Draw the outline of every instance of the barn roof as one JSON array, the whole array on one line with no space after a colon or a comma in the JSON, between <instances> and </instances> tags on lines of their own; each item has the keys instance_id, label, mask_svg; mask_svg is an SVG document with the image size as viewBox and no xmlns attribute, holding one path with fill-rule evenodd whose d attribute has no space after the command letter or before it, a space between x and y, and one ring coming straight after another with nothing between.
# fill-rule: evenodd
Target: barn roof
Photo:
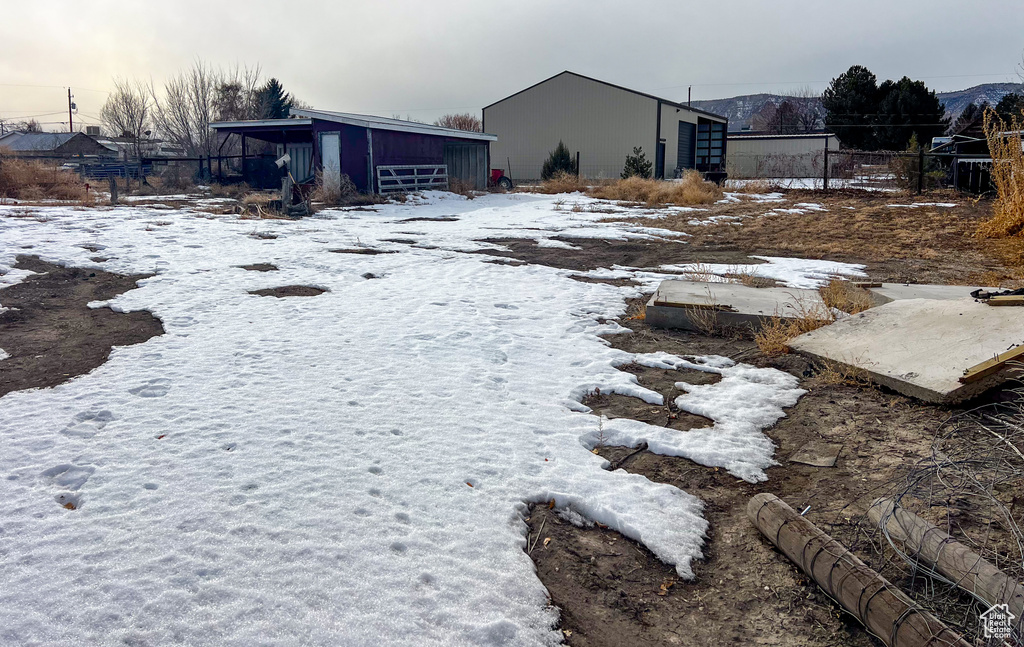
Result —
<instances>
[{"instance_id":1,"label":"barn roof","mask_svg":"<svg viewBox=\"0 0 1024 647\"><path fill-rule=\"evenodd\" d=\"M358 114L293 108L290 113L294 116L317 119L381 130L387 130L452 137L466 139L474 139L486 141L496 141L498 136L485 133L445 128L438 126L416 122L375 116Z\"/></svg>"},{"instance_id":2,"label":"barn roof","mask_svg":"<svg viewBox=\"0 0 1024 647\"><path fill-rule=\"evenodd\" d=\"M387 130L486 141L496 141L498 136L485 133L453 129L417 122L360 114L293 108L291 114L293 118L285 119L275 119L211 123L211 127L220 130L266 129L270 130L311 125L313 120L326 121L379 130Z\"/></svg>"}]
</instances>

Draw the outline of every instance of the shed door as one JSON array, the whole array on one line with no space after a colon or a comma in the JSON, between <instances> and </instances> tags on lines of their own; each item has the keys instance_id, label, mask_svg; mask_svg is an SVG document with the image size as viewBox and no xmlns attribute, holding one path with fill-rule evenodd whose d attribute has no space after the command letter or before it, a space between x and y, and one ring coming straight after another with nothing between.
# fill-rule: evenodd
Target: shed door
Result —
<instances>
[{"instance_id":1,"label":"shed door","mask_svg":"<svg viewBox=\"0 0 1024 647\"><path fill-rule=\"evenodd\" d=\"M487 187L487 143L477 144L473 143L451 142L444 145L444 162L448 168L449 179L458 179L468 184L475 189L484 191Z\"/></svg>"},{"instance_id":2,"label":"shed door","mask_svg":"<svg viewBox=\"0 0 1024 647\"><path fill-rule=\"evenodd\" d=\"M340 186L341 165L340 154L340 132L325 132L320 134L320 149L323 178L323 182L328 186Z\"/></svg>"},{"instance_id":3,"label":"shed door","mask_svg":"<svg viewBox=\"0 0 1024 647\"><path fill-rule=\"evenodd\" d=\"M679 129L677 159L677 167L683 169L691 169L695 167L694 152L695 148L695 124L683 121L679 121Z\"/></svg>"}]
</instances>

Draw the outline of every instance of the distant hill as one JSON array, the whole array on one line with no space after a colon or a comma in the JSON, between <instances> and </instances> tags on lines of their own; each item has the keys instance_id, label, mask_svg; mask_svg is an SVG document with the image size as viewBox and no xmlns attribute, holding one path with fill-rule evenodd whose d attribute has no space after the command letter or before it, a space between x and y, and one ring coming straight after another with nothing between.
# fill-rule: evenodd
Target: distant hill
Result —
<instances>
[{"instance_id":1,"label":"distant hill","mask_svg":"<svg viewBox=\"0 0 1024 647\"><path fill-rule=\"evenodd\" d=\"M789 97L777 94L762 93L758 94L744 95L724 99L693 101L694 107L728 117L730 131L740 130L750 125L752 117L769 104L779 105ZM990 83L976 86L960 91L937 93L938 98L945 104L948 116L953 120L971 103L986 101L994 105L1005 95L1015 91L1024 92L1024 84L1006 83Z\"/></svg>"}]
</instances>

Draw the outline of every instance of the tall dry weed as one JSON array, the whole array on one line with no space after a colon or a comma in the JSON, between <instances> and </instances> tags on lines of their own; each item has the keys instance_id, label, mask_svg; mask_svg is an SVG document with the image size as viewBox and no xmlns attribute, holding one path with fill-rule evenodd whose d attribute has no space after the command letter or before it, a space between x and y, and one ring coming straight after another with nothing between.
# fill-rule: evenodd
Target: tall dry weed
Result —
<instances>
[{"instance_id":1,"label":"tall dry weed","mask_svg":"<svg viewBox=\"0 0 1024 647\"><path fill-rule=\"evenodd\" d=\"M1024 146L1022 142L1021 131L1024 127L1024 122L1015 116L1008 125L991 109L987 109L984 116L984 127L992 160L991 179L996 188L998 196L994 203L994 217L979 226L978 233L983 236L996 238L1024 236Z\"/></svg>"},{"instance_id":2,"label":"tall dry weed","mask_svg":"<svg viewBox=\"0 0 1024 647\"><path fill-rule=\"evenodd\" d=\"M4 149L0 149L0 197L29 201L49 199L82 201L86 195L85 183L76 173L53 164L46 164L38 160L19 159Z\"/></svg>"},{"instance_id":3,"label":"tall dry weed","mask_svg":"<svg viewBox=\"0 0 1024 647\"><path fill-rule=\"evenodd\" d=\"M549 179L542 182L539 188L533 189L536 192L546 194L557 194L564 193L585 192L588 188L588 184L575 174L570 173L563 171L559 171Z\"/></svg>"}]
</instances>

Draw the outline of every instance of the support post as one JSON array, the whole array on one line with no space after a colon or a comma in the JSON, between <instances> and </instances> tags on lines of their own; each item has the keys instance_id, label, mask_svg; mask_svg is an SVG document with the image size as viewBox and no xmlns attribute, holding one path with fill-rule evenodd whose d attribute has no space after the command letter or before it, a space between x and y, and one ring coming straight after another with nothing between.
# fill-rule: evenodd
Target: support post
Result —
<instances>
[{"instance_id":1,"label":"support post","mask_svg":"<svg viewBox=\"0 0 1024 647\"><path fill-rule=\"evenodd\" d=\"M751 499L747 507L748 516L759 531L849 613L859 620L869 631L889 647L968 647L969 643L930 613L922 608L855 556L839 542L829 536L773 494L761 493Z\"/></svg>"},{"instance_id":2,"label":"support post","mask_svg":"<svg viewBox=\"0 0 1024 647\"><path fill-rule=\"evenodd\" d=\"M824 156L823 185L823 190L828 191L829 169L829 138L827 133L825 137Z\"/></svg>"},{"instance_id":3,"label":"support post","mask_svg":"<svg viewBox=\"0 0 1024 647\"><path fill-rule=\"evenodd\" d=\"M577 177L577 181L581 176L580 165L580 153L581 152L577 151L575 160L577 173L576 172Z\"/></svg>"},{"instance_id":4,"label":"support post","mask_svg":"<svg viewBox=\"0 0 1024 647\"><path fill-rule=\"evenodd\" d=\"M918 163L917 193L920 196L923 192L924 178L924 161L925 157L923 148L919 148Z\"/></svg>"},{"instance_id":5,"label":"support post","mask_svg":"<svg viewBox=\"0 0 1024 647\"><path fill-rule=\"evenodd\" d=\"M241 135L241 167L242 181L247 183L246 170L247 146L247 137L243 132Z\"/></svg>"}]
</instances>

